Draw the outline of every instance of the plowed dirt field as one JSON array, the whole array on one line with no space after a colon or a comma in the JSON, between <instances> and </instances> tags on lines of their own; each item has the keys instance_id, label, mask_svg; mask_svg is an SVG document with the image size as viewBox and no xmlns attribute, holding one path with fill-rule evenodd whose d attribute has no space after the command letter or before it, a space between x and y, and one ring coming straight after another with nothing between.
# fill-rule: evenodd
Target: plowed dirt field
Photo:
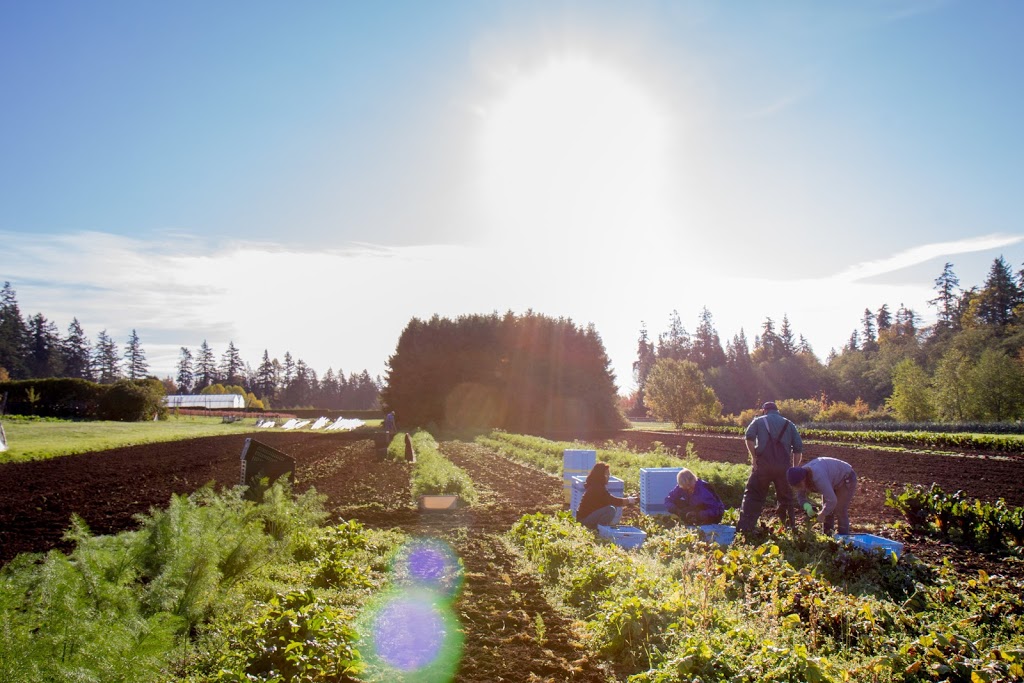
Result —
<instances>
[{"instance_id":1,"label":"plowed dirt field","mask_svg":"<svg viewBox=\"0 0 1024 683\"><path fill-rule=\"evenodd\" d=\"M442 442L443 453L469 472L482 497L478 506L447 512L419 513L408 495L410 464L385 461L376 455L372 440L349 434L258 433L251 436L295 458L298 490L312 486L328 496L328 508L336 519L357 519L369 527L398 527L414 535L444 537L465 563L466 578L456 609L465 632L465 650L456 680L464 682L537 681L606 681L607 673L579 644L570 623L548 603L534 575L516 565L516 556L504 545L500 535L525 513L564 509L561 479L512 462L485 448L461 442ZM122 448L37 462L0 464L0 564L19 554L66 547L62 535L73 513L82 517L96 535L134 528L134 515L167 505L171 495L191 492L209 482L228 487L240 480L240 457L245 434ZM1001 497L1014 506L1024 505L1024 486L1020 485L1024 458L1016 456L996 458L972 454L910 453L810 443L804 457L828 455L849 461L859 473L859 488L851 510L854 531L872 531L899 518L893 510L884 506L885 490L935 482L947 490L963 489L968 495L991 501ZM743 439L666 433L623 432L612 438L642 448L657 440L684 453L688 441L704 459L745 462ZM1024 576L1020 563L974 553L932 540L905 538L908 551L932 563L948 556L968 575L981 567L990 572ZM624 521L638 513L630 508Z\"/></svg>"}]
</instances>

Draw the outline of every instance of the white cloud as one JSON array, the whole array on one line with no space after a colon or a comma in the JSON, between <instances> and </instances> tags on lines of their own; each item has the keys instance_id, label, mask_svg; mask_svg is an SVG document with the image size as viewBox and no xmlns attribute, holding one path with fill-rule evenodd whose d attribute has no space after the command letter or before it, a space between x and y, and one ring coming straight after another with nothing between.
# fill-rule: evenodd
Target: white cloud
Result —
<instances>
[{"instance_id":1,"label":"white cloud","mask_svg":"<svg viewBox=\"0 0 1024 683\"><path fill-rule=\"evenodd\" d=\"M886 258L854 265L839 272L831 280L850 283L865 280L923 263L933 259L960 254L991 250L1024 242L1024 236L995 234L974 237L956 241L935 243L922 245L896 253Z\"/></svg>"}]
</instances>

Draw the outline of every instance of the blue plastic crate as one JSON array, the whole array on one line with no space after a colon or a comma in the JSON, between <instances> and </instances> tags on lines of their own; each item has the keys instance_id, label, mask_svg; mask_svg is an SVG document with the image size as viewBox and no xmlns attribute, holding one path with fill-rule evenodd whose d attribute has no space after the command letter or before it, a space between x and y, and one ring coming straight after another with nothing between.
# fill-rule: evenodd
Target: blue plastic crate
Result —
<instances>
[{"instance_id":1,"label":"blue plastic crate","mask_svg":"<svg viewBox=\"0 0 1024 683\"><path fill-rule=\"evenodd\" d=\"M614 543L623 548L629 549L641 546L646 540L647 534L639 528L631 526L619 525L607 526L599 525L598 530L599 536L610 539Z\"/></svg>"},{"instance_id":2,"label":"blue plastic crate","mask_svg":"<svg viewBox=\"0 0 1024 683\"><path fill-rule=\"evenodd\" d=\"M714 524L710 525L703 525L698 527L707 542L715 542L723 546L731 544L735 537L736 530L735 526L720 524Z\"/></svg>"},{"instance_id":3,"label":"blue plastic crate","mask_svg":"<svg viewBox=\"0 0 1024 683\"><path fill-rule=\"evenodd\" d=\"M563 454L563 493L565 502L571 503L573 476L586 476L596 463L596 450L584 450L564 449Z\"/></svg>"},{"instance_id":4,"label":"blue plastic crate","mask_svg":"<svg viewBox=\"0 0 1024 683\"><path fill-rule=\"evenodd\" d=\"M887 554L891 552L895 554L898 559L901 555L903 550L903 544L897 541L870 534L855 534L841 535L834 536L838 541L851 544L864 550L871 551L876 549L881 550Z\"/></svg>"},{"instance_id":5,"label":"blue plastic crate","mask_svg":"<svg viewBox=\"0 0 1024 683\"><path fill-rule=\"evenodd\" d=\"M572 516L575 517L585 489L586 476L575 476L572 481L571 498L570 505ZM611 476L606 488L613 496L624 497L624 480Z\"/></svg>"},{"instance_id":6,"label":"blue plastic crate","mask_svg":"<svg viewBox=\"0 0 1024 683\"><path fill-rule=\"evenodd\" d=\"M683 468L640 468L640 494L639 499L641 513L647 515L666 515L670 514L665 505L665 497L677 486L677 474Z\"/></svg>"}]
</instances>

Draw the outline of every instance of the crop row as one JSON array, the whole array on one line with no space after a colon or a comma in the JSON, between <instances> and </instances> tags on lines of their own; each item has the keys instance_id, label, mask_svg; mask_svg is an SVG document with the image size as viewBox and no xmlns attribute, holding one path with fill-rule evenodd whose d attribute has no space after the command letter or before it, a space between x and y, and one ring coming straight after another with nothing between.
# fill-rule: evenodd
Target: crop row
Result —
<instances>
[{"instance_id":1,"label":"crop row","mask_svg":"<svg viewBox=\"0 0 1024 683\"><path fill-rule=\"evenodd\" d=\"M793 537L779 532L760 546L736 543L726 550L705 543L685 527L660 528L649 524L647 542L638 550L626 551L597 539L562 512L558 516L532 515L522 518L508 533L563 605L582 621L591 646L602 653L632 683L659 683L683 680L776 681L1008 681L1024 676L1020 644L1024 629L1024 606L1019 585L983 574L966 583L946 573L874 553L865 553L807 533Z\"/></svg>"},{"instance_id":2,"label":"crop row","mask_svg":"<svg viewBox=\"0 0 1024 683\"><path fill-rule=\"evenodd\" d=\"M993 504L970 498L960 491L948 493L933 483L929 488L908 485L898 496L887 490L886 504L902 513L914 530L934 533L946 538L951 538L971 547L991 549L1015 549L1019 551L1024 547L1024 508L1007 506L1002 499Z\"/></svg>"}]
</instances>

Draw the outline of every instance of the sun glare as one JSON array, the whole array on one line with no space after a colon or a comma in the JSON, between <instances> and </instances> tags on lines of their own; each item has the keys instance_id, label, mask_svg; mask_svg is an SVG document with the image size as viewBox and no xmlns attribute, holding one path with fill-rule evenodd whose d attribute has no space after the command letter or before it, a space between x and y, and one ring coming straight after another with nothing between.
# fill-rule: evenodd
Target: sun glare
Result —
<instances>
[{"instance_id":1,"label":"sun glare","mask_svg":"<svg viewBox=\"0 0 1024 683\"><path fill-rule=\"evenodd\" d=\"M520 243L528 246L538 240L555 247L614 245L626 239L658 236L669 230L668 189L669 125L649 93L618 71L584 58L562 59L512 81L497 102L486 111L481 148L481 184L491 236L502 244Z\"/></svg>"}]
</instances>

